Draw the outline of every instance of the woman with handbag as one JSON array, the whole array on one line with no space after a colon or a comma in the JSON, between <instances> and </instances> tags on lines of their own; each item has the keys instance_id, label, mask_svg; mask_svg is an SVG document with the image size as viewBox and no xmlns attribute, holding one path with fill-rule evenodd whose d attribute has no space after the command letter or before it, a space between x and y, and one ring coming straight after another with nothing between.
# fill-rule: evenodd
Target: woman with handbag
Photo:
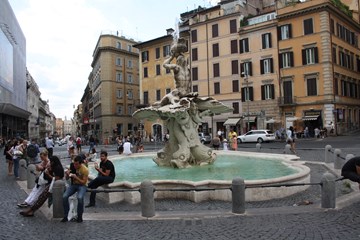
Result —
<instances>
[{"instance_id":1,"label":"woman with handbag","mask_svg":"<svg viewBox=\"0 0 360 240\"><path fill-rule=\"evenodd\" d=\"M30 217L34 216L34 212L40 208L48 198L50 195L52 191L52 186L54 181L58 180L63 179L64 175L64 170L59 158L56 156L52 156L50 159L50 167L45 169L44 173L45 179L50 179L46 185L45 189L42 192L37 199L34 204L25 210L19 213L25 217Z\"/></svg>"}]
</instances>

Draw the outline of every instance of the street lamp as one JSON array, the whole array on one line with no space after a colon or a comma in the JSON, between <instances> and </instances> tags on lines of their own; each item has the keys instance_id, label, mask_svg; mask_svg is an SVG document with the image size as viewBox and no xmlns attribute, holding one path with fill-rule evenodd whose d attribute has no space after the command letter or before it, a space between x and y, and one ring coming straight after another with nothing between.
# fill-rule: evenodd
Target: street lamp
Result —
<instances>
[{"instance_id":1,"label":"street lamp","mask_svg":"<svg viewBox=\"0 0 360 240\"><path fill-rule=\"evenodd\" d=\"M247 72L242 72L242 73L244 76L244 80L246 83L246 96L245 100L247 103L247 131L251 130L250 129L250 124L249 107L249 101L250 103L249 94L249 88L248 84L249 84L248 80L248 76Z\"/></svg>"}]
</instances>

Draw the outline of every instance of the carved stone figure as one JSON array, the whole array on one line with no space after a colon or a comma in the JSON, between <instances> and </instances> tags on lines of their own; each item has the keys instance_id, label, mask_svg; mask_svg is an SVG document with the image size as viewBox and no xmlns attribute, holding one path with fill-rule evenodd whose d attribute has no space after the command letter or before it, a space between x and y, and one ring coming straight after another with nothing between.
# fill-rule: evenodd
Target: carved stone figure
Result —
<instances>
[{"instance_id":1,"label":"carved stone figure","mask_svg":"<svg viewBox=\"0 0 360 240\"><path fill-rule=\"evenodd\" d=\"M169 139L164 148L160 150L154 160L159 166L171 166L179 168L186 168L195 165L202 165L211 164L215 161L216 156L212 151L212 149L202 144L198 136L198 127L202 120L203 116L220 113L229 112L233 110L210 97L203 98L199 98L197 93L191 92L191 82L190 73L187 61L183 54L186 50L185 40L180 38L171 46L171 56L163 62L164 67L173 71L176 89L172 90L169 94L165 95L161 101L155 103L150 107L137 110L133 115L136 119L142 119L155 120L159 118L164 121L165 125L169 131ZM176 58L176 64L170 63Z\"/></svg>"}]
</instances>

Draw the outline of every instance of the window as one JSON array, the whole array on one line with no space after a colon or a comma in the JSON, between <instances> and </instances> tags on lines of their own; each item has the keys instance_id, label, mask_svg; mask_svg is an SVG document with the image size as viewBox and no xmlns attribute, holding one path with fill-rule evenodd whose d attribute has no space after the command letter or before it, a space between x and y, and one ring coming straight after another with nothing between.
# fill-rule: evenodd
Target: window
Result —
<instances>
[{"instance_id":1,"label":"window","mask_svg":"<svg viewBox=\"0 0 360 240\"><path fill-rule=\"evenodd\" d=\"M132 105L128 105L128 114L131 115L133 114L133 106Z\"/></svg>"},{"instance_id":2,"label":"window","mask_svg":"<svg viewBox=\"0 0 360 240\"><path fill-rule=\"evenodd\" d=\"M194 81L198 80L198 69L199 68L195 67L193 68L192 69L192 80Z\"/></svg>"},{"instance_id":3,"label":"window","mask_svg":"<svg viewBox=\"0 0 360 240\"><path fill-rule=\"evenodd\" d=\"M171 56L170 55L170 45L165 45L167 46L163 46L163 57Z\"/></svg>"},{"instance_id":4,"label":"window","mask_svg":"<svg viewBox=\"0 0 360 240\"><path fill-rule=\"evenodd\" d=\"M233 102L232 104L233 110L233 114L238 114L239 112L239 102Z\"/></svg>"},{"instance_id":5,"label":"window","mask_svg":"<svg viewBox=\"0 0 360 240\"><path fill-rule=\"evenodd\" d=\"M121 42L117 42L117 48L120 49L121 49Z\"/></svg>"},{"instance_id":6,"label":"window","mask_svg":"<svg viewBox=\"0 0 360 240\"><path fill-rule=\"evenodd\" d=\"M193 85L193 92L198 92L198 85Z\"/></svg>"},{"instance_id":7,"label":"window","mask_svg":"<svg viewBox=\"0 0 360 240\"><path fill-rule=\"evenodd\" d=\"M286 53L281 53L279 57L279 62L280 68L287 68L292 67L294 66L293 59L293 52L284 52Z\"/></svg>"},{"instance_id":8,"label":"window","mask_svg":"<svg viewBox=\"0 0 360 240\"><path fill-rule=\"evenodd\" d=\"M248 38L246 38L241 40L240 41L240 53L250 52L249 51L249 47Z\"/></svg>"},{"instance_id":9,"label":"window","mask_svg":"<svg viewBox=\"0 0 360 240\"><path fill-rule=\"evenodd\" d=\"M160 48L156 48L155 51L155 56L156 54L155 58L158 59L160 58Z\"/></svg>"},{"instance_id":10,"label":"window","mask_svg":"<svg viewBox=\"0 0 360 240\"><path fill-rule=\"evenodd\" d=\"M191 41L192 43L197 42L197 30L192 30L191 33Z\"/></svg>"},{"instance_id":11,"label":"window","mask_svg":"<svg viewBox=\"0 0 360 240\"><path fill-rule=\"evenodd\" d=\"M337 60L336 47L333 47L332 50L332 60L335 65L337 62Z\"/></svg>"},{"instance_id":12,"label":"window","mask_svg":"<svg viewBox=\"0 0 360 240\"><path fill-rule=\"evenodd\" d=\"M219 55L219 44L217 43L215 44L213 44L212 47L213 53L213 57L218 57Z\"/></svg>"},{"instance_id":13,"label":"window","mask_svg":"<svg viewBox=\"0 0 360 240\"><path fill-rule=\"evenodd\" d=\"M317 94L317 89L316 78L309 78L306 80L307 84L307 96L316 96Z\"/></svg>"},{"instance_id":14,"label":"window","mask_svg":"<svg viewBox=\"0 0 360 240\"><path fill-rule=\"evenodd\" d=\"M156 90L156 101L160 101L161 99L161 90L157 89L159 90Z\"/></svg>"},{"instance_id":15,"label":"window","mask_svg":"<svg viewBox=\"0 0 360 240\"><path fill-rule=\"evenodd\" d=\"M267 58L269 59L264 59L260 60L261 74L273 73L273 59L271 58Z\"/></svg>"},{"instance_id":16,"label":"window","mask_svg":"<svg viewBox=\"0 0 360 240\"><path fill-rule=\"evenodd\" d=\"M313 21L311 17L310 19L306 19L303 21L304 29L304 35L312 34L313 32Z\"/></svg>"},{"instance_id":17,"label":"window","mask_svg":"<svg viewBox=\"0 0 360 240\"><path fill-rule=\"evenodd\" d=\"M214 94L220 94L220 83L219 82L215 82L214 85Z\"/></svg>"},{"instance_id":18,"label":"window","mask_svg":"<svg viewBox=\"0 0 360 240\"><path fill-rule=\"evenodd\" d=\"M242 102L251 101L253 101L253 87L245 87L241 89L242 98Z\"/></svg>"},{"instance_id":19,"label":"window","mask_svg":"<svg viewBox=\"0 0 360 240\"><path fill-rule=\"evenodd\" d=\"M121 66L122 64L121 58L116 58L116 64L117 66Z\"/></svg>"},{"instance_id":20,"label":"window","mask_svg":"<svg viewBox=\"0 0 360 240\"><path fill-rule=\"evenodd\" d=\"M313 47L311 48L303 49L302 52L302 57L303 65L306 65L318 63L318 52L317 47Z\"/></svg>"},{"instance_id":21,"label":"window","mask_svg":"<svg viewBox=\"0 0 360 240\"><path fill-rule=\"evenodd\" d=\"M143 98L144 100L143 104L145 105L149 105L148 92L149 91L145 91L143 94Z\"/></svg>"},{"instance_id":22,"label":"window","mask_svg":"<svg viewBox=\"0 0 360 240\"><path fill-rule=\"evenodd\" d=\"M334 19L330 19L330 32L333 34L335 34L335 28Z\"/></svg>"},{"instance_id":23,"label":"window","mask_svg":"<svg viewBox=\"0 0 360 240\"><path fill-rule=\"evenodd\" d=\"M213 63L213 77L219 77L220 75L220 68L219 63L215 63L214 65Z\"/></svg>"},{"instance_id":24,"label":"window","mask_svg":"<svg viewBox=\"0 0 360 240\"><path fill-rule=\"evenodd\" d=\"M232 83L232 88L233 92L239 92L239 80L233 80Z\"/></svg>"},{"instance_id":25,"label":"window","mask_svg":"<svg viewBox=\"0 0 360 240\"><path fill-rule=\"evenodd\" d=\"M165 93L166 94L170 93L171 91L171 89L170 88L166 88Z\"/></svg>"},{"instance_id":26,"label":"window","mask_svg":"<svg viewBox=\"0 0 360 240\"><path fill-rule=\"evenodd\" d=\"M267 34L262 34L262 49L264 49L271 48L272 47L271 40L271 33L265 33Z\"/></svg>"},{"instance_id":27,"label":"window","mask_svg":"<svg viewBox=\"0 0 360 240\"><path fill-rule=\"evenodd\" d=\"M130 45L128 45L128 51L131 52L132 50L132 46Z\"/></svg>"},{"instance_id":28,"label":"window","mask_svg":"<svg viewBox=\"0 0 360 240\"><path fill-rule=\"evenodd\" d=\"M143 70L144 70L143 76L144 74L144 78L147 78L148 76L148 68L146 67L145 66Z\"/></svg>"},{"instance_id":29,"label":"window","mask_svg":"<svg viewBox=\"0 0 360 240\"><path fill-rule=\"evenodd\" d=\"M231 40L231 54L238 53L238 44L237 40Z\"/></svg>"},{"instance_id":30,"label":"window","mask_svg":"<svg viewBox=\"0 0 360 240\"><path fill-rule=\"evenodd\" d=\"M261 88L261 94L262 100L273 99L275 99L274 92L274 85L272 84L268 84L266 85L262 85Z\"/></svg>"},{"instance_id":31,"label":"window","mask_svg":"<svg viewBox=\"0 0 360 240\"><path fill-rule=\"evenodd\" d=\"M213 38L218 37L218 24L214 24L213 26L212 24L212 36Z\"/></svg>"},{"instance_id":32,"label":"window","mask_svg":"<svg viewBox=\"0 0 360 240\"><path fill-rule=\"evenodd\" d=\"M123 81L123 77L122 72L117 72L116 75L116 82L122 82Z\"/></svg>"},{"instance_id":33,"label":"window","mask_svg":"<svg viewBox=\"0 0 360 240\"><path fill-rule=\"evenodd\" d=\"M132 68L132 60L128 60L128 68Z\"/></svg>"},{"instance_id":34,"label":"window","mask_svg":"<svg viewBox=\"0 0 360 240\"><path fill-rule=\"evenodd\" d=\"M199 49L195 48L193 49L192 50L192 61L197 61L198 59L198 50Z\"/></svg>"},{"instance_id":35,"label":"window","mask_svg":"<svg viewBox=\"0 0 360 240\"><path fill-rule=\"evenodd\" d=\"M157 77L159 75L161 75L161 71L160 64L157 64L156 67L156 73Z\"/></svg>"},{"instance_id":36,"label":"window","mask_svg":"<svg viewBox=\"0 0 360 240\"><path fill-rule=\"evenodd\" d=\"M141 53L142 61L143 62L149 61L149 51L144 51Z\"/></svg>"},{"instance_id":37,"label":"window","mask_svg":"<svg viewBox=\"0 0 360 240\"><path fill-rule=\"evenodd\" d=\"M241 77L250 76L252 76L252 63L250 62L245 62L240 64Z\"/></svg>"},{"instance_id":38,"label":"window","mask_svg":"<svg viewBox=\"0 0 360 240\"><path fill-rule=\"evenodd\" d=\"M117 105L117 113L118 115L122 115L123 111L122 109L122 105Z\"/></svg>"},{"instance_id":39,"label":"window","mask_svg":"<svg viewBox=\"0 0 360 240\"><path fill-rule=\"evenodd\" d=\"M235 74L239 74L239 69L238 60L233 60L231 66L232 64L232 74L234 75Z\"/></svg>"},{"instance_id":40,"label":"window","mask_svg":"<svg viewBox=\"0 0 360 240\"><path fill-rule=\"evenodd\" d=\"M117 89L116 93L116 97L119 99L121 99L123 94L122 95L122 90L121 89Z\"/></svg>"},{"instance_id":41,"label":"window","mask_svg":"<svg viewBox=\"0 0 360 240\"><path fill-rule=\"evenodd\" d=\"M291 24L287 24L287 25L280 26L278 29L278 36L279 40L283 40L292 38Z\"/></svg>"},{"instance_id":42,"label":"window","mask_svg":"<svg viewBox=\"0 0 360 240\"><path fill-rule=\"evenodd\" d=\"M232 19L231 21L230 19L230 33L236 33L237 31L237 23L236 19Z\"/></svg>"},{"instance_id":43,"label":"window","mask_svg":"<svg viewBox=\"0 0 360 240\"><path fill-rule=\"evenodd\" d=\"M128 90L127 93L127 98L131 100L132 98L133 100L133 94L132 90Z\"/></svg>"},{"instance_id":44,"label":"window","mask_svg":"<svg viewBox=\"0 0 360 240\"><path fill-rule=\"evenodd\" d=\"M132 74L128 74L127 77L128 83L133 83L133 78Z\"/></svg>"}]
</instances>

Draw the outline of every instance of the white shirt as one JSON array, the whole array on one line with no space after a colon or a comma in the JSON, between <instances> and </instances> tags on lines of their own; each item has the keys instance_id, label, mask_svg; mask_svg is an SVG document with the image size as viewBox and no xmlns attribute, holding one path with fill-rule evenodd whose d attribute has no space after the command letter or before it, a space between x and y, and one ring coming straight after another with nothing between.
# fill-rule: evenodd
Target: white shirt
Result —
<instances>
[{"instance_id":1,"label":"white shirt","mask_svg":"<svg viewBox=\"0 0 360 240\"><path fill-rule=\"evenodd\" d=\"M54 146L54 144L52 140L53 139L47 138L45 142L46 146L47 149L55 147Z\"/></svg>"},{"instance_id":2,"label":"white shirt","mask_svg":"<svg viewBox=\"0 0 360 240\"><path fill-rule=\"evenodd\" d=\"M288 129L286 133L287 133L287 137L288 139L292 139L292 133L290 129Z\"/></svg>"},{"instance_id":3,"label":"white shirt","mask_svg":"<svg viewBox=\"0 0 360 240\"><path fill-rule=\"evenodd\" d=\"M124 149L123 153L127 155L128 155L132 154L131 150L132 146L130 142L125 142L123 145Z\"/></svg>"}]
</instances>

